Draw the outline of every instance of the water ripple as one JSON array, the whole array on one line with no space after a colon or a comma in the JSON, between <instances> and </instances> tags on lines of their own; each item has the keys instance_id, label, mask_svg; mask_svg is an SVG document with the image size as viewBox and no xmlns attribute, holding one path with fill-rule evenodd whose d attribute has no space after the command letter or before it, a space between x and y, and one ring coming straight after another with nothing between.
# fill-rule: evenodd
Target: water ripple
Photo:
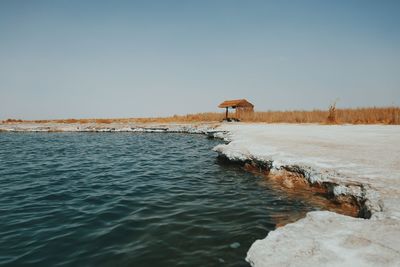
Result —
<instances>
[{"instance_id":1,"label":"water ripple","mask_svg":"<svg viewBox=\"0 0 400 267\"><path fill-rule=\"evenodd\" d=\"M247 250L254 240L264 237L281 218L287 218L288 214L303 214L313 208L295 200L286 198L259 182L259 178L245 172L238 167L221 165L217 162L211 148L218 143L201 136L178 134L141 134L119 133L112 134L74 133L1 133L0 138L0 234L0 265L72 266L249 266L244 260Z\"/></svg>"}]
</instances>

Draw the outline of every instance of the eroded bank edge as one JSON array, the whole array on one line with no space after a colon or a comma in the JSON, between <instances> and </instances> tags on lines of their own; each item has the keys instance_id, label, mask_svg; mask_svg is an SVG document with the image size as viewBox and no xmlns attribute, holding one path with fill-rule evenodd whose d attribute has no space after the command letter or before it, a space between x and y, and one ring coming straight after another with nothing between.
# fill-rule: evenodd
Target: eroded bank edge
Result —
<instances>
[{"instance_id":1,"label":"eroded bank edge","mask_svg":"<svg viewBox=\"0 0 400 267\"><path fill-rule=\"evenodd\" d=\"M230 144L229 132L224 132L214 132L210 134L215 138L219 138L225 140L225 145L219 145L213 149L218 153L218 159L227 162L241 166L246 170L258 174L260 174L279 183L283 189L297 187L310 193L318 192L322 194L330 201L343 205L343 208L353 208L357 212L354 214L347 214L344 211L342 214L348 215L359 218L370 219L373 215L383 211L383 205L379 199L379 195L377 191L373 189L370 185L356 182L338 182L338 179L332 179L340 176L340 174L335 172L323 172L312 168L308 166L292 165L276 165L273 160L261 160L255 157L250 156L244 157L236 157L228 156L224 149L220 148Z\"/></svg>"}]
</instances>

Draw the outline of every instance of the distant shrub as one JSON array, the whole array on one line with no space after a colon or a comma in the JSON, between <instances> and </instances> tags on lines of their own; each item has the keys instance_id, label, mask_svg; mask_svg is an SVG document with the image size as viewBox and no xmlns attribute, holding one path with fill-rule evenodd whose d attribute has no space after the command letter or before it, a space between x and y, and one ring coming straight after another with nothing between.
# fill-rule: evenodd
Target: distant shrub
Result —
<instances>
[{"instance_id":1,"label":"distant shrub","mask_svg":"<svg viewBox=\"0 0 400 267\"><path fill-rule=\"evenodd\" d=\"M19 119L10 119L10 118L2 122L7 123L16 123L23 122L23 120Z\"/></svg>"},{"instance_id":2,"label":"distant shrub","mask_svg":"<svg viewBox=\"0 0 400 267\"><path fill-rule=\"evenodd\" d=\"M337 122L336 106L336 102L334 102L329 108L328 112L327 123L332 124L336 124Z\"/></svg>"}]
</instances>

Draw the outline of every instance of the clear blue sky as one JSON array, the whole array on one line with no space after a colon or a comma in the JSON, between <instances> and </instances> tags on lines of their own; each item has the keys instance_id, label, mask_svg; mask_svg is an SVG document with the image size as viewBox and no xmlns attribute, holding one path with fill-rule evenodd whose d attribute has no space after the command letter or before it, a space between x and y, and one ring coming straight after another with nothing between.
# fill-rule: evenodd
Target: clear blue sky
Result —
<instances>
[{"instance_id":1,"label":"clear blue sky","mask_svg":"<svg viewBox=\"0 0 400 267\"><path fill-rule=\"evenodd\" d=\"M158 116L218 110L216 106L224 99L246 98L255 104L257 110L276 110L326 108L337 98L339 107L400 105L400 1L318 1L203 1L150 1L61 1L57 0L39 1L0 0L0 119L11 118L37 119L44 118L125 117Z\"/></svg>"}]
</instances>

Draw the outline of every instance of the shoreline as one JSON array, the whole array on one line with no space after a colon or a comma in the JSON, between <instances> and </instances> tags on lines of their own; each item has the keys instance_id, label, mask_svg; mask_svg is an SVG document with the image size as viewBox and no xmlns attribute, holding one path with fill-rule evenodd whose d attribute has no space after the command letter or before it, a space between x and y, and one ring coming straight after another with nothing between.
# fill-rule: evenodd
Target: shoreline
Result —
<instances>
[{"instance_id":1,"label":"shoreline","mask_svg":"<svg viewBox=\"0 0 400 267\"><path fill-rule=\"evenodd\" d=\"M373 266L378 265L393 266L400 262L400 225L400 200L399 196L400 188L397 165L393 164L392 169L385 170L384 157L395 157L400 152L396 148L396 137L400 132L400 127L379 125L371 126L288 125L284 124L270 125L257 124L183 123L179 124L113 124L101 125L91 124L82 126L77 124L0 124L0 131L7 132L159 132L205 134L211 137L224 139L227 143L219 145L214 148L220 157L243 166L246 170L264 175L284 188L291 189L304 186L310 189L321 190L335 201L358 207L358 219L327 211L317 211L308 213L305 218L278 228L270 232L265 239L255 241L249 250L246 260L253 266L306 265L311 264ZM393 144L383 142L381 138L388 138L384 135L395 134ZM368 142L375 142L373 147L359 153ZM389 126L394 132L387 133L380 129ZM327 151L334 151L333 155L323 155ZM376 161L376 166L369 166L372 161ZM386 154L376 153L378 148L380 153L386 150ZM322 149L320 153L313 149ZM368 166L375 170L371 171ZM391 176L386 174L392 172Z\"/></svg>"},{"instance_id":2,"label":"shoreline","mask_svg":"<svg viewBox=\"0 0 400 267\"><path fill-rule=\"evenodd\" d=\"M227 131L226 138L231 143L217 146L215 150L232 161L247 163L251 168L266 172L268 179L276 179L284 186L290 187L303 180L306 185L328 185L331 196L344 200L348 197L355 199L361 206L361 216L369 219L350 217L327 211L316 211L307 213L306 217L272 231L264 239L255 241L249 250L246 260L253 266L354 266L397 266L400 262L400 177L400 127L373 125L336 125L332 126L312 125L254 125L224 124L219 129ZM283 176L290 178L286 179L279 179Z\"/></svg>"},{"instance_id":3,"label":"shoreline","mask_svg":"<svg viewBox=\"0 0 400 267\"><path fill-rule=\"evenodd\" d=\"M163 124L157 123L119 123L101 124L93 123L83 124L75 123L71 124L63 123L17 123L13 124L7 123L0 123L0 132L148 132L161 133L165 132L174 133L182 133L205 134L218 126L219 123L167 123Z\"/></svg>"},{"instance_id":4,"label":"shoreline","mask_svg":"<svg viewBox=\"0 0 400 267\"><path fill-rule=\"evenodd\" d=\"M273 166L273 161L260 161L256 159L236 160L238 159L229 159L226 154L219 152L217 147L216 152L219 153L218 158L223 161L240 166L245 170L270 181L271 184L288 194L300 199L308 199L318 194L331 203L332 207L325 203L326 210L333 210L337 213L357 218L370 219L373 212L378 212L383 210L377 203L371 203L367 197L371 192L371 188L359 183L339 184L334 182L328 181L321 182L312 178L312 172L317 172L314 170L306 169L304 167L293 165L282 166L278 168ZM333 206L334 203L337 207Z\"/></svg>"}]
</instances>

